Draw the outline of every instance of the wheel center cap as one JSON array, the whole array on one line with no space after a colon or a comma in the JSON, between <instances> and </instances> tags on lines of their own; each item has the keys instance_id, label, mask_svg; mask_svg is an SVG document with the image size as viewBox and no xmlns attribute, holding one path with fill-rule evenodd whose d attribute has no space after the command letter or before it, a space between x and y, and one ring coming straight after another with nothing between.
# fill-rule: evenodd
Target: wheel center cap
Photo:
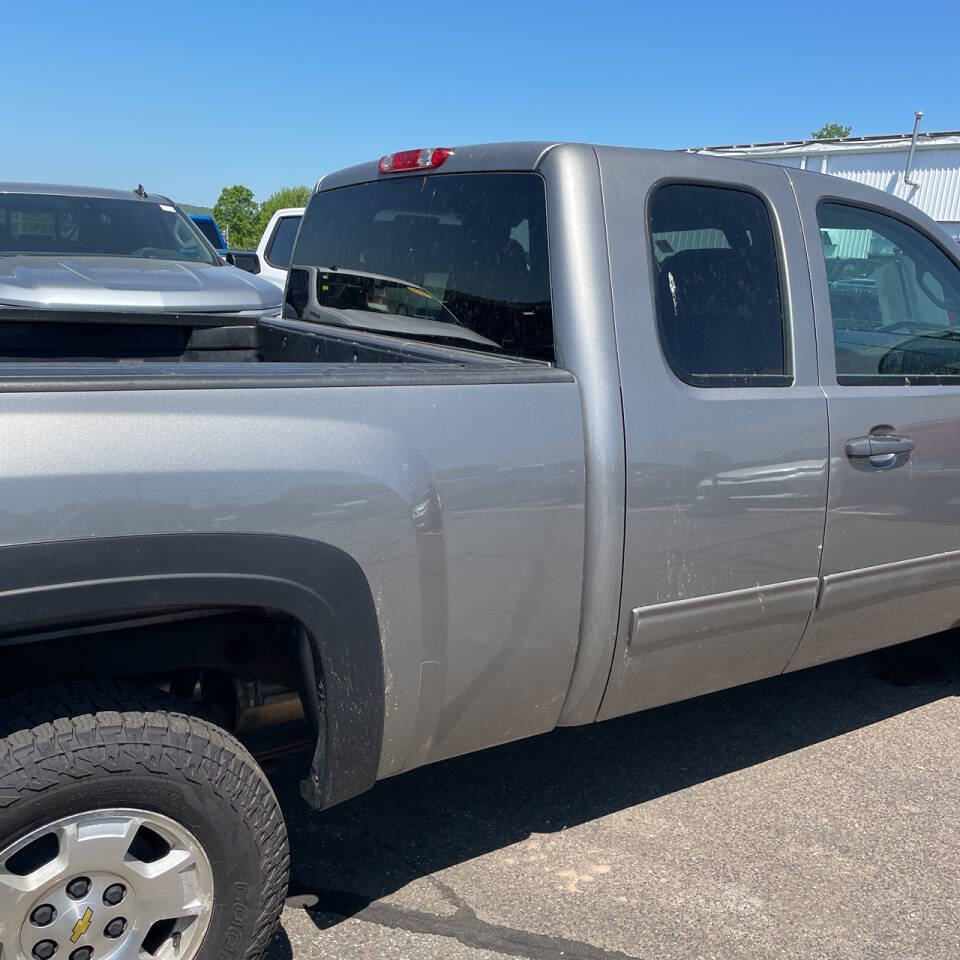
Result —
<instances>
[{"instance_id":1,"label":"wheel center cap","mask_svg":"<svg viewBox=\"0 0 960 960\"><path fill-rule=\"evenodd\" d=\"M105 960L125 942L138 913L137 895L129 880L107 872L87 871L76 886L59 882L50 885L37 893L22 925L20 939L22 954L28 960ZM123 890L117 903L111 903L116 897L111 891Z\"/></svg>"}]
</instances>

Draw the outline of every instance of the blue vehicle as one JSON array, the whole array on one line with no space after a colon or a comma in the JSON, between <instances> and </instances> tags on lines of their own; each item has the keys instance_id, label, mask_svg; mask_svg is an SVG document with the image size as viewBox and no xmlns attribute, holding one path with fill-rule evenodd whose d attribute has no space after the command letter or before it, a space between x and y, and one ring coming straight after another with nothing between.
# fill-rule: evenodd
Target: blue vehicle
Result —
<instances>
[{"instance_id":1,"label":"blue vehicle","mask_svg":"<svg viewBox=\"0 0 960 960\"><path fill-rule=\"evenodd\" d=\"M206 239L215 249L218 254L229 264L254 274L260 273L261 267L256 251L248 250L228 250L226 241L213 217L209 215L199 214L190 214L191 219Z\"/></svg>"},{"instance_id":2,"label":"blue vehicle","mask_svg":"<svg viewBox=\"0 0 960 960\"><path fill-rule=\"evenodd\" d=\"M219 254L224 255L227 249L227 243L222 234L216 222L212 216L201 214L190 214L190 218Z\"/></svg>"}]
</instances>

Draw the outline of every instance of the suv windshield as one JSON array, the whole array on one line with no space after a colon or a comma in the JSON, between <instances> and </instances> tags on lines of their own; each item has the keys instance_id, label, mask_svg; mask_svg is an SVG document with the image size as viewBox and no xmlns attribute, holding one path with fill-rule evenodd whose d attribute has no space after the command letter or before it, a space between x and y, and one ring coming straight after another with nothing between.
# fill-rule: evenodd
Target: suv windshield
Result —
<instances>
[{"instance_id":1,"label":"suv windshield","mask_svg":"<svg viewBox=\"0 0 960 960\"><path fill-rule=\"evenodd\" d=\"M192 222L170 203L143 200L32 194L0 193L0 255L53 255L131 257L213 263L219 262Z\"/></svg>"},{"instance_id":2,"label":"suv windshield","mask_svg":"<svg viewBox=\"0 0 960 960\"><path fill-rule=\"evenodd\" d=\"M508 355L553 361L554 357L544 183L535 173L473 173L403 177L348 186L315 194L306 210L294 253L286 297L288 313L299 318L432 339L458 341L484 349L496 348Z\"/></svg>"}]
</instances>

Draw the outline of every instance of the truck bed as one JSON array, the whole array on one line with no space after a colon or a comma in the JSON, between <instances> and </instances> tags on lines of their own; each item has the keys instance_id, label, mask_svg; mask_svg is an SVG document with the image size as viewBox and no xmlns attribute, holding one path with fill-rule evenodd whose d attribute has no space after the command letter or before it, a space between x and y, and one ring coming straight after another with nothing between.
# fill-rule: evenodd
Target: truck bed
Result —
<instances>
[{"instance_id":1,"label":"truck bed","mask_svg":"<svg viewBox=\"0 0 960 960\"><path fill-rule=\"evenodd\" d=\"M275 318L269 319L240 315L120 313L58 310L45 313L27 309L11 308L0 310L0 362L123 362L265 364L288 363L458 363L486 366L518 366L533 363L469 350L453 345L378 334L352 328Z\"/></svg>"}]
</instances>

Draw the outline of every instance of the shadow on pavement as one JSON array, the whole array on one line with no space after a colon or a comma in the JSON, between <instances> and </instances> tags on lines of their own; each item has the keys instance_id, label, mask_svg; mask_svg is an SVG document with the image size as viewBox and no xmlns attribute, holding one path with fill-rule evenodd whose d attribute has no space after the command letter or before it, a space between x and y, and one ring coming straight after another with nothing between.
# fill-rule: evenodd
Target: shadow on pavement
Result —
<instances>
[{"instance_id":1,"label":"shadow on pavement","mask_svg":"<svg viewBox=\"0 0 960 960\"><path fill-rule=\"evenodd\" d=\"M278 925L277 929L271 941L266 955L269 960L292 960L293 956L293 949L288 936L282 925Z\"/></svg>"},{"instance_id":2,"label":"shadow on pavement","mask_svg":"<svg viewBox=\"0 0 960 960\"><path fill-rule=\"evenodd\" d=\"M562 830L843 734L947 696L960 694L960 634L951 632L835 664L831 664L591 726L566 729L427 767L381 782L371 792L321 814L311 814L299 798L297 783L310 759L301 754L286 759L269 770L287 817L292 851L291 902L306 906L319 927L329 927L416 879L538 834ZM275 942L270 960L284 960L283 947Z\"/></svg>"}]
</instances>

